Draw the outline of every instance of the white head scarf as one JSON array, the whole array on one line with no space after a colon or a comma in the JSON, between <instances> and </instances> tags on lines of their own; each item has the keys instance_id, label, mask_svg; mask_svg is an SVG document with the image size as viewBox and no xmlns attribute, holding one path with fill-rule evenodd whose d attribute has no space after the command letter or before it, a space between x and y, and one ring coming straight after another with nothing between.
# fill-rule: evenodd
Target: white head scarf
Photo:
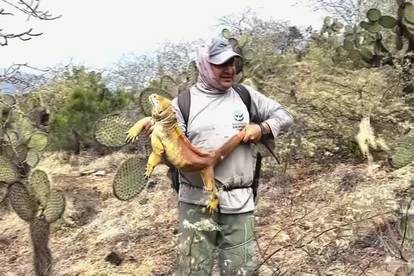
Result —
<instances>
[{"instance_id":1,"label":"white head scarf","mask_svg":"<svg viewBox=\"0 0 414 276\"><path fill-rule=\"evenodd\" d=\"M217 38L213 38L209 45L204 45L198 48L197 55L196 64L199 72L198 79L196 84L199 89L208 93L223 93L228 90L223 90L215 78L212 70L211 63L216 64L221 64L225 63L229 59L239 55L233 51L232 47L228 41L220 37L215 37Z\"/></svg>"}]
</instances>

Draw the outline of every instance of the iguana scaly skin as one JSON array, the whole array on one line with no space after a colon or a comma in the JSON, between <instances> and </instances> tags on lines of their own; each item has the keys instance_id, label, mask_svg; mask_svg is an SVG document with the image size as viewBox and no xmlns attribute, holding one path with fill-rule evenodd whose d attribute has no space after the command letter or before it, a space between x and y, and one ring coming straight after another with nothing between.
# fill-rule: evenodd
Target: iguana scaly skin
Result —
<instances>
[{"instance_id":1,"label":"iguana scaly skin","mask_svg":"<svg viewBox=\"0 0 414 276\"><path fill-rule=\"evenodd\" d=\"M219 202L217 189L215 185L214 174L214 168L216 164L227 157L240 143L245 135L245 128L229 139L226 143L216 150L212 151L203 151L192 145L183 133L177 123L176 116L171 104L170 100L156 94L152 94L149 98L152 105L152 117L146 117L138 121L128 132L127 140L134 140L148 123L151 119L154 124L153 130L151 136L152 151L148 160L145 175L147 178L152 174L154 167L161 163L163 156L175 167L183 171L199 171L204 184L204 188L209 194L208 208L210 213L217 210Z\"/></svg>"}]
</instances>

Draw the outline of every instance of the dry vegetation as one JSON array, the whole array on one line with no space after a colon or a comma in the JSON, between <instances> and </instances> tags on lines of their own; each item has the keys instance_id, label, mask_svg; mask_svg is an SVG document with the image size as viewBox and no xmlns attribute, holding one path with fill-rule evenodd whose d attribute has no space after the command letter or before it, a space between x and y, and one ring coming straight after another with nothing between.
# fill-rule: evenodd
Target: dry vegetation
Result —
<instances>
[{"instance_id":1,"label":"dry vegetation","mask_svg":"<svg viewBox=\"0 0 414 276\"><path fill-rule=\"evenodd\" d=\"M334 167L325 167L313 164L302 164L289 169L287 176L273 175L262 180L256 216L256 235L261 275L391 275L407 261L414 261L414 256L407 237L403 243L398 225L400 205L394 194L408 190L413 184L413 167L409 166L393 172L377 167L372 175L368 175L366 165L340 164ZM38 166L48 169L58 189L64 192L67 200L67 209L63 219L53 225L51 237L51 248L54 258L54 270L56 275L172 275L174 270L177 219L176 214L176 197L165 175L165 167L158 167L149 187L139 196L130 202L121 202L113 197L111 187L114 170L121 160L126 159L128 155L119 153L99 158L85 155L75 158L62 154L52 154ZM0 262L5 265L0 267L0 275L30 275L32 271L30 242L27 225L12 212L7 212L0 225ZM105 259L112 251L123 259L120 265L113 265ZM106 174L100 177L91 172L105 170Z\"/></svg>"}]
</instances>

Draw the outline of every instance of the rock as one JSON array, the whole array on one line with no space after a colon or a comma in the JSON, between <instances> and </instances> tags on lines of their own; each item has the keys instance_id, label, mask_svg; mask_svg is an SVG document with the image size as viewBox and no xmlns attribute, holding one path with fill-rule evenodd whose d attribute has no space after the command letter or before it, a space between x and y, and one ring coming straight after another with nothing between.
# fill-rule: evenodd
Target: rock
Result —
<instances>
[{"instance_id":1,"label":"rock","mask_svg":"<svg viewBox=\"0 0 414 276\"><path fill-rule=\"evenodd\" d=\"M95 171L97 170L93 169L91 170L86 170L82 171L78 174L80 174L80 176L87 175L97 172Z\"/></svg>"},{"instance_id":2,"label":"rock","mask_svg":"<svg viewBox=\"0 0 414 276\"><path fill-rule=\"evenodd\" d=\"M116 266L118 266L122 263L123 259L117 252L112 251L112 252L105 257L105 261L106 261Z\"/></svg>"},{"instance_id":3,"label":"rock","mask_svg":"<svg viewBox=\"0 0 414 276\"><path fill-rule=\"evenodd\" d=\"M93 175L96 176L105 176L106 175L106 171L102 170L98 170L100 171L96 171Z\"/></svg>"}]
</instances>

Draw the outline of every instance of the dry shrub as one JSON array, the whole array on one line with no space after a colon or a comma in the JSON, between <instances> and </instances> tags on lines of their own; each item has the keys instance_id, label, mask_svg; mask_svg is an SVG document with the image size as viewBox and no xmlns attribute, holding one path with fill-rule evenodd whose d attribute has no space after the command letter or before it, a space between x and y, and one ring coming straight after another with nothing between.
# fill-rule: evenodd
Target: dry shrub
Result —
<instances>
[{"instance_id":1,"label":"dry shrub","mask_svg":"<svg viewBox=\"0 0 414 276\"><path fill-rule=\"evenodd\" d=\"M363 118L369 117L373 128L377 136L384 139L387 143L391 143L400 136L414 128L414 107L406 103L401 89L398 70L390 67L351 70L337 66L333 63L331 58L334 54L330 49L311 48L303 62L290 64L284 73L268 75L263 90L271 97L276 99L287 107L294 117L296 122L296 128L293 128L296 148L300 146L299 151L306 156L322 156L331 155L355 157L359 151L355 138L358 131L358 126ZM284 142L285 146L292 143L292 136ZM284 59L289 63L293 60Z\"/></svg>"}]
</instances>

